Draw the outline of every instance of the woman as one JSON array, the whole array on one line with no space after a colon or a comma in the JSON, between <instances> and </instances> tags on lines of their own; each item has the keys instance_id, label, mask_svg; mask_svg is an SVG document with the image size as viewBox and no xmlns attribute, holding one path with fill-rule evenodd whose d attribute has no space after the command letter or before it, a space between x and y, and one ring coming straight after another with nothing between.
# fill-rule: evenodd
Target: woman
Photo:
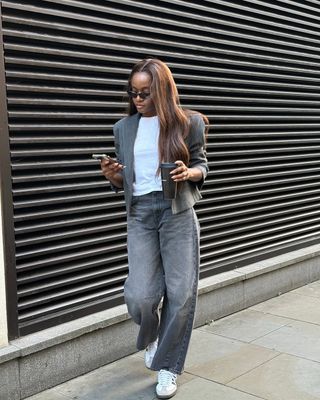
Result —
<instances>
[{"instance_id":1,"label":"woman","mask_svg":"<svg viewBox=\"0 0 320 400\"><path fill-rule=\"evenodd\" d=\"M146 59L137 63L133 68L128 81L129 115L115 124L114 131L117 162L112 162L106 159L101 162L103 174L109 180L115 190L124 188L128 222L128 248L129 274L125 284L124 294L129 313L140 328L137 340L137 350L145 349L145 363L147 367L158 372L158 383L156 387L157 398L169 398L175 395L177 390L176 375L182 373L193 325L196 302L199 265L199 226L193 207L197 200L201 199L200 190L208 171L205 153L205 117L197 113L183 110L180 106L177 89L172 74L166 64L156 59ZM177 166L171 173L172 179L178 186L176 198L168 201L163 198L159 166L161 162L174 162ZM163 302L160 313L160 303L163 298Z\"/></svg>"}]
</instances>

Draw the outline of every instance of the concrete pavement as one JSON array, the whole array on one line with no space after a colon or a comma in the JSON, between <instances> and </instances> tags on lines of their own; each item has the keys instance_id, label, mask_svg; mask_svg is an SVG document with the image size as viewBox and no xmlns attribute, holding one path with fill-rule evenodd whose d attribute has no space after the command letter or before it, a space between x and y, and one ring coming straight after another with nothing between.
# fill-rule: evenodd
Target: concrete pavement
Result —
<instances>
[{"instance_id":1,"label":"concrete pavement","mask_svg":"<svg viewBox=\"0 0 320 400\"><path fill-rule=\"evenodd\" d=\"M185 373L178 378L178 392L174 400L314 400L320 399L320 280L259 304L194 330L185 367ZM26 400L155 400L156 372L150 371L144 367L143 351L124 358L31 397Z\"/></svg>"}]
</instances>

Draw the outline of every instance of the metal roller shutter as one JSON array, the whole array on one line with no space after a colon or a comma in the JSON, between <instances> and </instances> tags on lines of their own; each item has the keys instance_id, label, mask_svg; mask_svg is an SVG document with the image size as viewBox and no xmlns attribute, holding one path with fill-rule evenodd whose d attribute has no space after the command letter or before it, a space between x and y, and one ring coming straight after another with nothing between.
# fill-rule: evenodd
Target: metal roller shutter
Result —
<instances>
[{"instance_id":1,"label":"metal roller shutter","mask_svg":"<svg viewBox=\"0 0 320 400\"><path fill-rule=\"evenodd\" d=\"M320 211L319 155L320 143L319 44L320 38L318 1L179 1L94 0L90 2L69 0L19 0L1 2L12 166L18 295L18 327L21 335L122 303L122 290L127 271L125 209L122 195L113 193L100 173L98 164L90 158L93 152L113 153L112 125L125 113L124 86L133 62L148 56L159 57L169 64L177 81L183 105L207 114L211 124L207 149L211 170L197 209L202 228L201 249L201 277L206 276L295 248L319 241Z\"/></svg>"}]
</instances>

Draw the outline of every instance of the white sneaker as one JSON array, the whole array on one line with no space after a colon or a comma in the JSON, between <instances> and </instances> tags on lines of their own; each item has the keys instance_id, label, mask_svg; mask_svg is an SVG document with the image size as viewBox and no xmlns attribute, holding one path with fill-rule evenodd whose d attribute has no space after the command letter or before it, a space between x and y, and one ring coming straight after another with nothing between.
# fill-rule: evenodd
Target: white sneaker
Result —
<instances>
[{"instance_id":1,"label":"white sneaker","mask_svg":"<svg viewBox=\"0 0 320 400\"><path fill-rule=\"evenodd\" d=\"M167 370L161 369L158 373L158 383L156 387L156 393L158 398L161 399L168 399L172 397L176 394L177 390L177 385L176 383L177 375Z\"/></svg>"},{"instance_id":2,"label":"white sneaker","mask_svg":"<svg viewBox=\"0 0 320 400\"><path fill-rule=\"evenodd\" d=\"M144 357L146 367L150 369L152 364L152 362L158 347L158 338L157 340L149 344L147 348L146 349Z\"/></svg>"}]
</instances>

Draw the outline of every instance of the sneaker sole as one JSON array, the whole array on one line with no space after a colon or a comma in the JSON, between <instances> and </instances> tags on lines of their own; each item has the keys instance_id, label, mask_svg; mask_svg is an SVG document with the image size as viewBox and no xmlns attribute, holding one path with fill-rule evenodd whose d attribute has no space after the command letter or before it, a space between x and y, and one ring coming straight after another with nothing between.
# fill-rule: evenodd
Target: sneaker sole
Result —
<instances>
[{"instance_id":1,"label":"sneaker sole","mask_svg":"<svg viewBox=\"0 0 320 400\"><path fill-rule=\"evenodd\" d=\"M169 399L173 397L177 393L177 389L176 388L175 392L170 395L158 395L157 393L157 398L160 399Z\"/></svg>"}]
</instances>

